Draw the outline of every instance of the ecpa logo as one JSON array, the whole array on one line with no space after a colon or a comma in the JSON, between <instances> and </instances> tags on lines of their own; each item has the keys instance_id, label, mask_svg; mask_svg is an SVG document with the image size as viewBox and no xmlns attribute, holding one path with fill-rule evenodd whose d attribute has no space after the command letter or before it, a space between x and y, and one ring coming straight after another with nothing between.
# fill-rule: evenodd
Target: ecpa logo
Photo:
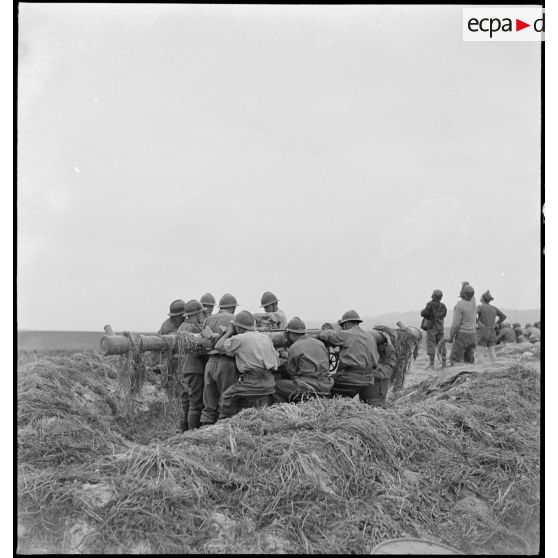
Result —
<instances>
[{"instance_id":1,"label":"ecpa logo","mask_svg":"<svg viewBox=\"0 0 558 558\"><path fill-rule=\"evenodd\" d=\"M539 41L544 40L544 9L540 8L463 8L463 41Z\"/></svg>"}]
</instances>

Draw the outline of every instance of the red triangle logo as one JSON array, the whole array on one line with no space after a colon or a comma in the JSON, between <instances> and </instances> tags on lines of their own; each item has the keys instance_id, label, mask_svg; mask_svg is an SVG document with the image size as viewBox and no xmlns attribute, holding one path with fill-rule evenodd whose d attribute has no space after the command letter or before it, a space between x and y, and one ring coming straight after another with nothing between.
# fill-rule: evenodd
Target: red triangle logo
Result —
<instances>
[{"instance_id":1,"label":"red triangle logo","mask_svg":"<svg viewBox=\"0 0 558 558\"><path fill-rule=\"evenodd\" d=\"M519 31L526 28L530 26L530 24L526 23L519 19L516 19L516 31Z\"/></svg>"}]
</instances>

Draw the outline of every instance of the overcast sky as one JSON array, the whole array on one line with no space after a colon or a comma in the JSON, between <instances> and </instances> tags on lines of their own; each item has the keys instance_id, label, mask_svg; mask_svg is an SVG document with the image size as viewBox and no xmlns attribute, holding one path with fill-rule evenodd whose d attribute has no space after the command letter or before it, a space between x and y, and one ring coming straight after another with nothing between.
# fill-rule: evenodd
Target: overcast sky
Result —
<instances>
[{"instance_id":1,"label":"overcast sky","mask_svg":"<svg viewBox=\"0 0 558 558\"><path fill-rule=\"evenodd\" d=\"M270 6L19 4L18 249L18 325L20 329L100 330L108 322L117 330L153 331L159 327L173 298L199 298L204 292L236 294L242 309L257 310L263 290L272 290L289 316L296 314L308 320L338 317L350 307L367 316L422 308L434 288L443 289L448 306L453 306L462 280L470 280L479 295L489 288L498 306L521 309L540 306L540 42L462 42L461 6Z\"/></svg>"}]
</instances>

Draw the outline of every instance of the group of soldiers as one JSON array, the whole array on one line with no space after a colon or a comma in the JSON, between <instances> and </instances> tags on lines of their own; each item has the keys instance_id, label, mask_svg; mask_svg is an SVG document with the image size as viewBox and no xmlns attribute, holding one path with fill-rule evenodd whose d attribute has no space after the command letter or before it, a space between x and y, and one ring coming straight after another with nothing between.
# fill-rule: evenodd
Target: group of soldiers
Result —
<instances>
[{"instance_id":1,"label":"group of soldiers","mask_svg":"<svg viewBox=\"0 0 558 558\"><path fill-rule=\"evenodd\" d=\"M346 311L336 325L324 324L321 330L308 331L302 319L296 316L289 320L286 315L278 306L279 301L273 293L265 292L260 299L263 311L253 314L245 309L236 314L237 298L228 292L221 297L215 314L216 299L208 292L198 300L174 300L170 306L169 317L162 325L158 333L162 335L187 331L215 341L211 349L194 351L181 356L176 354L169 357L170 373L184 378L185 388L182 394L182 431L194 429L228 418L237 413L242 403L248 402L250 406L297 401L304 397L338 395L357 396L367 404L381 406L385 404L389 383L396 361L395 349L388 334L380 331L381 341L377 342L374 336L360 327L362 320L355 310ZM328 347L338 347L338 361L334 375L330 370L330 352Z\"/></svg>"},{"instance_id":2,"label":"group of soldiers","mask_svg":"<svg viewBox=\"0 0 558 558\"><path fill-rule=\"evenodd\" d=\"M254 313L244 310L237 313L237 298L228 292L221 297L215 314L216 298L208 292L198 300L176 300L171 303L168 318L158 331L159 335L188 332L213 340L208 347L181 355L176 352L170 356L167 366L172 377L183 378L184 389L181 395L183 413L181 431L198 428L232 416L243 406L261 406L266 404L299 401L302 397L339 395L355 397L372 406L384 406L390 382L396 363L396 353L390 336L380 329L374 329L375 335L362 329L360 315L354 310L346 311L336 325L324 324L320 330L308 331L302 319L296 316L289 320L278 304L280 300L269 290L261 296L261 312ZM421 313L423 320L421 327L426 333L426 346L430 368L434 368L436 351L445 342L452 343L450 364L464 362L473 363L476 346L486 347L490 360L496 360L495 344L540 340L540 323L528 324L523 330L518 323L512 325L505 322L507 316L490 302L494 300L489 291L484 292L477 306L474 288L467 282L463 282L448 337L444 337L444 319L448 310L442 301L443 293L437 288ZM330 366L330 347L339 352L337 366L332 370ZM441 352L442 367L446 367L445 350Z\"/></svg>"},{"instance_id":3,"label":"group of soldiers","mask_svg":"<svg viewBox=\"0 0 558 558\"><path fill-rule=\"evenodd\" d=\"M448 338L444 337L444 319L447 313L447 308L441 301L444 293L437 289L433 291L431 299L421 312L422 320L421 328L426 331L426 345L430 363L428 368L434 368L434 364L437 347L444 341L452 343L450 358L451 364L461 362L474 363L474 354L477 345L486 348L490 361L496 361L495 345L502 343L519 343L528 341L534 343L541 340L540 322L529 324L523 330L519 323L506 323L507 316L495 306L490 304L494 299L489 290L481 295L480 304L476 304L474 288L466 280L462 285L458 301L454 309L453 319ZM446 367L445 352L442 352L442 367Z\"/></svg>"}]
</instances>

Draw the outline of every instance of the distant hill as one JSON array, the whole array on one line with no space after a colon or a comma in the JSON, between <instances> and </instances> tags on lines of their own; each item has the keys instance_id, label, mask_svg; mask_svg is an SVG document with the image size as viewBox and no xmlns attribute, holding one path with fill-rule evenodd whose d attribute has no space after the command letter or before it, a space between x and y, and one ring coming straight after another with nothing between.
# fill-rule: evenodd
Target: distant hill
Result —
<instances>
[{"instance_id":1,"label":"distant hill","mask_svg":"<svg viewBox=\"0 0 558 558\"><path fill-rule=\"evenodd\" d=\"M393 312L371 317L367 316L362 316L364 328L371 328L376 325L385 325L389 327L396 327L397 321L401 321L404 325L419 327L421 322L420 310L395 313ZM507 317L507 321L514 322L518 322L522 325L540 320L541 314L539 309L518 310L499 308ZM319 328L324 322L329 321L333 323L337 321L338 317L334 319L318 321L308 321L306 324L308 328ZM453 309L448 308L448 314L445 320L445 325L449 327L453 317Z\"/></svg>"}]
</instances>

